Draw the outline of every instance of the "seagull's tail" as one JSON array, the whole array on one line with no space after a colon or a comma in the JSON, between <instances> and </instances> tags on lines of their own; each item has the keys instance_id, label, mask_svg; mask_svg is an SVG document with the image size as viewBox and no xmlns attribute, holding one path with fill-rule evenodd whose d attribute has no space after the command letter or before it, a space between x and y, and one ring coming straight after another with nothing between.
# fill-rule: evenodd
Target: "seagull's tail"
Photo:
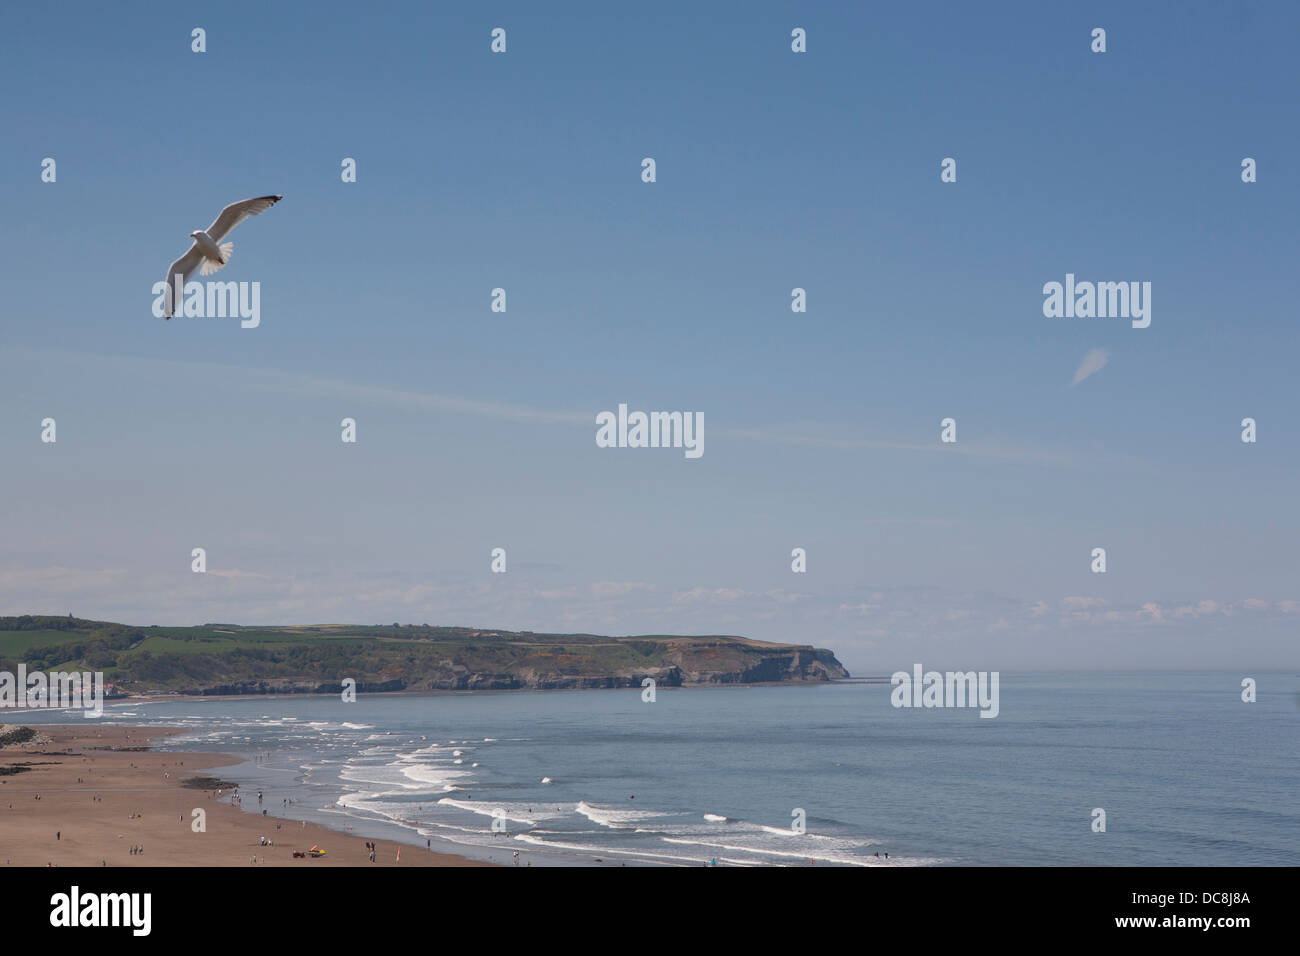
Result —
<instances>
[{"instance_id":1,"label":"seagull's tail","mask_svg":"<svg viewBox=\"0 0 1300 956\"><path fill-rule=\"evenodd\" d=\"M200 274L205 276L214 273L222 268L229 262L233 252L233 242L228 242L220 245L219 249L222 259L219 261L208 258L204 259L200 268Z\"/></svg>"}]
</instances>

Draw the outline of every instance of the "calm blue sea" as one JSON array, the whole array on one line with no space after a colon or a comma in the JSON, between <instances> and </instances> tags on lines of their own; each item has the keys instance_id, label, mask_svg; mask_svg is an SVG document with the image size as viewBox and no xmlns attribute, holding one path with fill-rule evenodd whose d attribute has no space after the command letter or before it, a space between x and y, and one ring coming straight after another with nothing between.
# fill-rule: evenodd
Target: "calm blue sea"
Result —
<instances>
[{"instance_id":1,"label":"calm blue sea","mask_svg":"<svg viewBox=\"0 0 1300 956\"><path fill-rule=\"evenodd\" d=\"M1300 865L1300 674L1258 673L1258 701L1241 701L1241 673L1001 674L999 717L981 720L976 709L894 709L888 686L860 684L660 689L655 703L642 702L640 690L362 696L355 704L323 696L141 702L107 707L106 722L183 726L167 749L238 751L248 761L217 772L243 784L244 810L292 820L308 819L373 837L499 860L554 864L591 862L678 865L829 865ZM23 723L69 721L67 713L24 713ZM1092 832L1094 807L1106 810L1106 832ZM806 820L806 834L791 831L799 809ZM504 819L505 833L493 833L493 815Z\"/></svg>"}]
</instances>

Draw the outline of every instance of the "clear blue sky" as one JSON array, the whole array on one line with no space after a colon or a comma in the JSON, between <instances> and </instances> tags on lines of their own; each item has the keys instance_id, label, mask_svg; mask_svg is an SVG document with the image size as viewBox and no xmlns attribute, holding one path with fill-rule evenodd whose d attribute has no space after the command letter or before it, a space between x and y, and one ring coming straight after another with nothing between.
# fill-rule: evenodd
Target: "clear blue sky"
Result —
<instances>
[{"instance_id":1,"label":"clear blue sky","mask_svg":"<svg viewBox=\"0 0 1300 956\"><path fill-rule=\"evenodd\" d=\"M913 663L994 668L1300 665L1296 398L1297 100L1295 4L467 4L83 4L9 9L0 50L1 449L0 613L50 612L146 623L416 622L623 633L731 633L832 646L853 670L886 673ZM270 192L285 200L234 232L235 256L218 280L262 282L261 321L153 318L151 286L225 203ZM706 454L595 447L595 414L619 406L704 413ZM1042 286L1070 272L1082 279L1152 282L1152 322L1044 318ZM1075 369L1096 348L1108 364L1074 386ZM939 421L957 419L958 444L939 444ZM191 548L207 549L208 574L190 573ZM491 548L507 548L508 573L490 573ZM358 420L358 444L340 442L340 419ZM1092 548L1108 549L1108 573L1090 573ZM790 572L794 546L808 549L808 574ZM492 55L489 32L507 29L508 53ZM57 419L58 443L40 443L42 418ZM1245 416L1258 420L1258 444L1239 441ZM792 28L807 29L808 53L790 52ZM957 159L958 182L940 183L942 158ZM490 312L490 290L507 289L508 312ZM793 287L807 289L808 313L790 312ZM340 182L342 158L357 159L358 182ZM207 53L190 52L192 28L207 30ZM42 158L57 160L57 183L40 182ZM1257 159L1258 183L1240 181L1245 156ZM1096 26L1107 29L1107 53L1089 51ZM640 182L645 156L656 158L658 182Z\"/></svg>"}]
</instances>

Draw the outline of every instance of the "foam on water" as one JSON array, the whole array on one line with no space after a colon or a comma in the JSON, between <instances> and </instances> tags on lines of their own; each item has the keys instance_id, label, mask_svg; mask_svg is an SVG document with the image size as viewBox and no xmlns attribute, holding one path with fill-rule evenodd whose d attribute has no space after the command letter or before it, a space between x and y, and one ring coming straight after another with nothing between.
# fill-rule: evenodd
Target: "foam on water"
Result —
<instances>
[{"instance_id":1,"label":"foam on water","mask_svg":"<svg viewBox=\"0 0 1300 956\"><path fill-rule=\"evenodd\" d=\"M1300 859L1300 829L1289 825L1287 781L1300 760L1294 724L1296 677L1280 673L1273 678L1286 693L1262 701L1247 715L1219 690L1240 680L1227 673L1133 675L1003 675L1005 694L1014 690L1016 705L996 721L964 721L944 713L923 721L888 707L888 690L861 685L703 690L674 696L675 722L646 718L647 708L628 708L622 691L518 695L367 697L347 706L331 697L276 697L278 716L259 713L269 699L158 700L106 706L104 721L183 728L182 733L158 743L160 750L248 751L248 762L229 770L230 778L267 791L272 814L295 821L295 810L274 814L283 796L319 822L393 821L410 841L442 834L500 860L503 840L489 829L493 809L503 809L518 845L543 854L671 864L717 860L742 865L887 864L873 852L889 848L889 866L947 862L1022 865L1184 865L1201 861L1228 813L1236 839L1216 845L1214 861L1222 864L1295 865ZM1149 769L1129 811L1149 817L1172 804L1181 808L1177 829L1104 845L1034 817L1045 789L1078 773L1112 791ZM1240 776L1184 773L1198 755L1208 762L1252 768L1253 787L1240 786ZM818 816L808 816L806 835L789 831L789 809L803 792L817 793ZM1035 759L1013 781L1000 769L1018 760L1030 746ZM937 785L931 773L937 764L962 786ZM32 714L32 722L67 722L64 714ZM1134 746L1134 726L1146 727L1150 740Z\"/></svg>"},{"instance_id":2,"label":"foam on water","mask_svg":"<svg viewBox=\"0 0 1300 956\"><path fill-rule=\"evenodd\" d=\"M600 826L615 829L635 829L635 822L659 817L665 815L659 812L644 810L619 809L597 806L581 801L576 805L575 812Z\"/></svg>"},{"instance_id":3,"label":"foam on water","mask_svg":"<svg viewBox=\"0 0 1300 956\"><path fill-rule=\"evenodd\" d=\"M443 797L437 801L439 805L453 807L491 818L501 818L509 822L515 822L531 827L536 825L536 819L523 815L524 811L519 805L512 805L502 802L491 802L460 800L447 797Z\"/></svg>"}]
</instances>

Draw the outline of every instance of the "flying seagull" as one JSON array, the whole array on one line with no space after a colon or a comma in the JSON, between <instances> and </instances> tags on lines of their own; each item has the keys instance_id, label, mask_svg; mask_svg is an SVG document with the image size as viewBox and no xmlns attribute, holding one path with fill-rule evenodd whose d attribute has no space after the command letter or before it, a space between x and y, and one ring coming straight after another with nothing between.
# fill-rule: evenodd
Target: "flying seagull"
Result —
<instances>
[{"instance_id":1,"label":"flying seagull","mask_svg":"<svg viewBox=\"0 0 1300 956\"><path fill-rule=\"evenodd\" d=\"M197 267L200 275L206 276L219 270L229 262L233 251L233 243L220 242L246 219L261 214L281 199L280 194L242 200L226 206L207 230L197 230L189 234L194 241L188 251L169 266L166 281L164 316L168 319L174 314L173 301L178 280L182 288L187 278Z\"/></svg>"}]
</instances>

